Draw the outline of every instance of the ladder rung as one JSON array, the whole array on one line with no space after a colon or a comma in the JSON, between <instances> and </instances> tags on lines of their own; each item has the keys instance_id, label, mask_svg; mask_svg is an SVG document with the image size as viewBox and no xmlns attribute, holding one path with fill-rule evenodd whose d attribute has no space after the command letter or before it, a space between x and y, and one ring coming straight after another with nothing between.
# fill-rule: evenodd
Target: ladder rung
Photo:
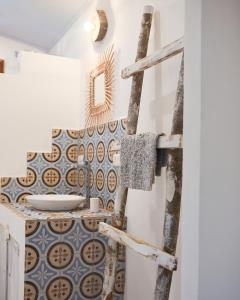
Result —
<instances>
[{"instance_id":1,"label":"ladder rung","mask_svg":"<svg viewBox=\"0 0 240 300\"><path fill-rule=\"evenodd\" d=\"M117 242L130 248L137 253L153 260L159 265L168 270L173 271L177 269L177 259L173 256L163 251L158 247L150 244L144 241L137 239L123 231L117 229L110 225L100 221L99 226L99 232L107 237L112 239Z\"/></svg>"},{"instance_id":2,"label":"ladder rung","mask_svg":"<svg viewBox=\"0 0 240 300\"><path fill-rule=\"evenodd\" d=\"M171 135L167 136L163 135L159 137L157 145L158 150L159 149L167 149L182 148L183 146L183 135L179 134L175 134L177 135ZM116 141L113 145L112 150L115 151L120 151L121 146L119 142Z\"/></svg>"},{"instance_id":3,"label":"ladder rung","mask_svg":"<svg viewBox=\"0 0 240 300\"><path fill-rule=\"evenodd\" d=\"M155 52L151 55L148 56L140 60L128 67L122 70L122 79L126 79L130 77L135 74L143 71L172 57L182 52L184 47L183 40L183 38L181 38L177 40Z\"/></svg>"}]
</instances>

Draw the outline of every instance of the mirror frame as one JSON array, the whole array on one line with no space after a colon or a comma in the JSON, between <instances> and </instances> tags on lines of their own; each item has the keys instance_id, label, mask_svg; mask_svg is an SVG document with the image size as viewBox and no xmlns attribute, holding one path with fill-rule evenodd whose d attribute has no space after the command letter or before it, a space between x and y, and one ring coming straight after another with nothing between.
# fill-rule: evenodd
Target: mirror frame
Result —
<instances>
[{"instance_id":1,"label":"mirror frame","mask_svg":"<svg viewBox=\"0 0 240 300\"><path fill-rule=\"evenodd\" d=\"M108 50L100 57L98 65L91 71L89 75L88 86L88 95L87 104L86 119L85 126L89 127L101 124L110 121L112 118L113 91L114 75L114 51L112 47ZM104 103L96 104L95 97L96 96L95 89L95 79L102 74L104 75L104 84L105 96Z\"/></svg>"},{"instance_id":2,"label":"mirror frame","mask_svg":"<svg viewBox=\"0 0 240 300\"><path fill-rule=\"evenodd\" d=\"M93 95L94 93L94 107L95 109L104 104L106 96L106 74L107 72L105 67L105 63L104 63L100 65L89 75L91 76L91 80L93 80L93 82L91 86L93 88L92 93ZM104 77L104 102L100 104L97 104L97 99L98 95L96 93L96 79L101 75L105 76Z\"/></svg>"}]
</instances>

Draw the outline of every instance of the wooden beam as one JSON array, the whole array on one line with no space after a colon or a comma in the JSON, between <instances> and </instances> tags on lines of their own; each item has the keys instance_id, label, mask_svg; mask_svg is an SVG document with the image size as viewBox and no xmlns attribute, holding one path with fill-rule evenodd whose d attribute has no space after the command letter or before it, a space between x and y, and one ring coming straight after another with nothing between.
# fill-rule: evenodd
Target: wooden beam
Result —
<instances>
[{"instance_id":1,"label":"wooden beam","mask_svg":"<svg viewBox=\"0 0 240 300\"><path fill-rule=\"evenodd\" d=\"M117 242L128 247L137 253L143 256L154 260L157 264L170 271L173 271L177 269L177 259L173 256L169 255L168 253L164 252L158 247L150 244L141 240L139 240L123 231L117 229L103 222L99 222L99 231L100 233Z\"/></svg>"},{"instance_id":2,"label":"wooden beam","mask_svg":"<svg viewBox=\"0 0 240 300\"><path fill-rule=\"evenodd\" d=\"M167 180L166 193L166 201L165 216L163 234L163 250L171 255L175 256L176 251L179 227L182 187L182 156L183 154L182 149L172 149L167 151L168 159L166 173ZM184 57L183 55L181 66L176 97L171 133L172 135L179 134L183 134L183 112L184 90ZM168 300L169 298L172 279L172 272L159 265L158 270L155 291L155 300Z\"/></svg>"},{"instance_id":3,"label":"wooden beam","mask_svg":"<svg viewBox=\"0 0 240 300\"><path fill-rule=\"evenodd\" d=\"M160 136L157 144L157 148L160 149L171 149L182 148L183 146L183 136L180 134L175 134L177 135L164 136Z\"/></svg>"},{"instance_id":4,"label":"wooden beam","mask_svg":"<svg viewBox=\"0 0 240 300\"><path fill-rule=\"evenodd\" d=\"M175 134L177 135L164 136L166 135L159 136L159 138L156 147L158 149L169 149L182 148L183 146L183 136L180 134ZM115 141L112 147L112 150L118 152L116 151L120 151L121 147L120 142L116 141Z\"/></svg>"},{"instance_id":5,"label":"wooden beam","mask_svg":"<svg viewBox=\"0 0 240 300\"><path fill-rule=\"evenodd\" d=\"M151 55L136 62L130 66L122 70L122 79L126 79L134 75L147 69L164 61L182 52L184 47L183 42L183 38L181 38L162 48Z\"/></svg>"},{"instance_id":6,"label":"wooden beam","mask_svg":"<svg viewBox=\"0 0 240 300\"><path fill-rule=\"evenodd\" d=\"M157 148L160 149L175 149L179 148L179 149L183 147L183 135L178 134L176 135L164 136L160 136L157 143ZM116 141L115 141L112 147L112 150L115 152L113 156L113 165L117 167L121 166L120 165L120 154L119 152L121 148L121 146L120 142Z\"/></svg>"},{"instance_id":7,"label":"wooden beam","mask_svg":"<svg viewBox=\"0 0 240 300\"><path fill-rule=\"evenodd\" d=\"M133 75L132 80L131 92L128 111L128 116L126 130L126 134L136 134L137 128L139 113L141 98L144 74L144 71L143 71ZM106 253L106 263L102 296L102 299L107 300L113 300L113 293L115 278L116 270L119 247L117 243L113 239L109 239L108 245ZM154 8L148 4L144 8L141 25L141 29L139 37L136 61L146 57L148 48L151 27ZM113 226L123 230L124 226L125 216L125 212L127 200L128 190L127 188L119 187L118 199L116 199L114 209Z\"/></svg>"}]
</instances>

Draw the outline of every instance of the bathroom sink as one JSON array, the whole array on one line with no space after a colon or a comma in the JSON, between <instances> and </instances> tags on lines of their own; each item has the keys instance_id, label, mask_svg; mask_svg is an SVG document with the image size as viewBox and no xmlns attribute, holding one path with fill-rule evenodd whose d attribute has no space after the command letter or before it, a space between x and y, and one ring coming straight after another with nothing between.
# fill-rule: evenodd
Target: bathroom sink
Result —
<instances>
[{"instance_id":1,"label":"bathroom sink","mask_svg":"<svg viewBox=\"0 0 240 300\"><path fill-rule=\"evenodd\" d=\"M50 211L67 211L75 209L81 206L81 207L85 204L86 198L81 196L73 195L60 195L50 194L48 195L32 195L26 196L27 201L36 209Z\"/></svg>"}]
</instances>

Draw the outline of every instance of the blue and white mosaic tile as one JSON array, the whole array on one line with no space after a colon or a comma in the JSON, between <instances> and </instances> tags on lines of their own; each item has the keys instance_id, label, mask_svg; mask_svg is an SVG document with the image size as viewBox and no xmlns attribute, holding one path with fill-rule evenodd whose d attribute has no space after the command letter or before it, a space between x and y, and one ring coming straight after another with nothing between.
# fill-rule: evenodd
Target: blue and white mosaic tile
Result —
<instances>
[{"instance_id":1,"label":"blue and white mosaic tile","mask_svg":"<svg viewBox=\"0 0 240 300\"><path fill-rule=\"evenodd\" d=\"M100 299L102 290L104 277L105 255L107 244L107 239L98 233L98 225L100 221L104 221L111 222L111 217L98 219L57 219L45 221L32 221L26 220L26 227L25 270L25 299L48 299L52 300L59 299L76 299L80 300L91 299ZM124 274L123 269L123 262L118 261L117 280L115 286L115 295L116 299L123 299L122 296L124 285L123 278Z\"/></svg>"},{"instance_id":2,"label":"blue and white mosaic tile","mask_svg":"<svg viewBox=\"0 0 240 300\"><path fill-rule=\"evenodd\" d=\"M68 218L49 220L39 218L38 220L26 220L25 272L25 291L24 300L85 300L89 299L100 300L104 279L105 255L108 239L97 232L99 221L111 223L111 218L93 219L89 217L83 220ZM84 156L91 164L91 196L100 198L102 207L112 212L114 204L118 182L118 169L113 166L112 158L114 153L112 148L114 140L120 141L125 132L125 120L121 120L78 131L74 130L53 129L52 153L38 153L32 152L28 153L28 167L26 177L18 178L1 178L1 187L0 202L26 203L26 195L55 193L66 194L80 194L85 195L86 191L85 181L86 171L77 165L77 158L79 154ZM123 300L125 267L125 249L123 246L118 258L117 277L114 288L113 300Z\"/></svg>"},{"instance_id":3,"label":"blue and white mosaic tile","mask_svg":"<svg viewBox=\"0 0 240 300\"><path fill-rule=\"evenodd\" d=\"M114 201L116 196L116 191L118 183L118 168L113 165L113 156L114 152L112 148L114 141L120 141L125 134L126 120L122 118L122 120L115 121L83 130L80 130L80 136L79 153L85 157L91 164L92 178L91 197L101 197L104 208L112 210ZM79 169L79 185L81 194L85 194L85 185L86 171L82 168Z\"/></svg>"}]
</instances>

